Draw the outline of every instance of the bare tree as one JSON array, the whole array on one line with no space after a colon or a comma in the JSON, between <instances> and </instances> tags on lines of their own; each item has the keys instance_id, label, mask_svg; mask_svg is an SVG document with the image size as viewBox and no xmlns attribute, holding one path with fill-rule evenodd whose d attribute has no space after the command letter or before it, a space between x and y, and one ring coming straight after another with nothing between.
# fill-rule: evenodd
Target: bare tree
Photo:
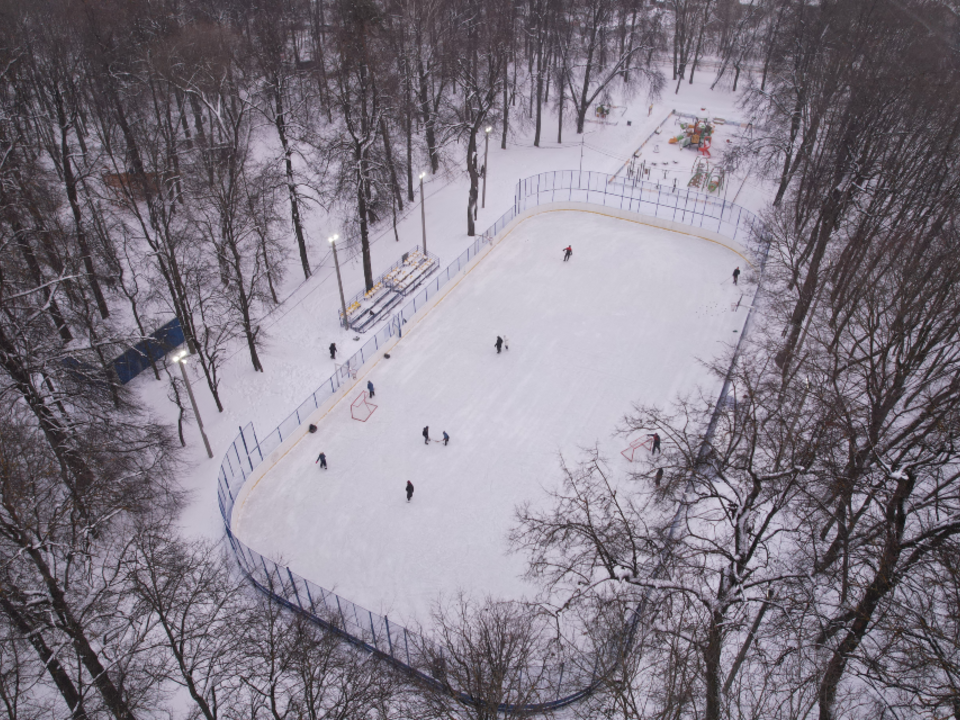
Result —
<instances>
[{"instance_id":1,"label":"bare tree","mask_svg":"<svg viewBox=\"0 0 960 720\"><path fill-rule=\"evenodd\" d=\"M546 700L553 667L549 653L549 639L544 625L531 615L531 608L521 604L488 599L476 604L461 595L454 603L437 606L433 614L434 640L425 639L417 650L443 689L424 688L419 712L424 716L449 719L466 717L478 720L493 720L501 714Z\"/></svg>"}]
</instances>

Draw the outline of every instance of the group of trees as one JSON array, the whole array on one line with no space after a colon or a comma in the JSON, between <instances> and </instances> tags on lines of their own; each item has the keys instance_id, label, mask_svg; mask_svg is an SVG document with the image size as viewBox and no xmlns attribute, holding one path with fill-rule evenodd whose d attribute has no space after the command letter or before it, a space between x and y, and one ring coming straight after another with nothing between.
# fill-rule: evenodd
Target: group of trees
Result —
<instances>
[{"instance_id":1,"label":"group of trees","mask_svg":"<svg viewBox=\"0 0 960 720\"><path fill-rule=\"evenodd\" d=\"M951 35L937 31L945 17L936 5L863 1L837 3L783 3L764 66L753 74L745 103L757 119L749 149L776 189L759 255L769 249L761 313L729 376L726 361L716 363L716 376L730 380L731 396L718 408L713 397L679 398L671 408L639 406L624 420L623 433L660 432L664 449L631 477L619 477L596 453L566 470L550 510L521 509L515 540L530 553L530 571L567 615L580 607L586 628L610 598L642 612L633 648L615 664L592 703L593 712L615 711L618 717L727 718L960 717L960 644L957 569L960 558L960 424L960 322L960 173L942 145L960 133L958 56Z\"/></svg>"},{"instance_id":2,"label":"group of trees","mask_svg":"<svg viewBox=\"0 0 960 720\"><path fill-rule=\"evenodd\" d=\"M949 16L934 2L759 0L746 6L730 0L294 0L97 0L2 0L0 8L0 702L10 719L150 716L176 702L193 717L494 717L499 705L547 700L550 660L574 648L596 661L603 682L577 712L623 718L908 717L917 709L960 718L959 470L954 454L960 431L959 171L948 155L960 131L958 71ZM173 435L135 407L112 373L110 359L175 316L220 408L218 373L228 347L245 345L254 370L264 371L259 320L275 302L289 264L309 277L319 258L305 221L320 210L338 218L361 253L368 288L372 283L371 231L395 221L413 201L416 170L455 167L469 178L465 228L473 235L482 168L476 137L494 126L503 148L517 125L529 126L539 147L547 116L582 133L591 108L613 93L660 92L666 77L690 81L709 55L719 83L746 87L744 112L756 118L744 160L771 179L777 191L766 221L768 302L731 375L733 401L714 409L712 398L685 398L669 409L638 406L622 430L660 432L666 452L631 477L618 477L598 455L566 467L551 510L521 509L514 538L545 590L542 607L466 602L437 611L435 643L422 648L437 680L429 689L402 684L386 667L246 588L216 549L176 538L180 503ZM451 698L460 691L479 700L468 708Z\"/></svg>"}]
</instances>

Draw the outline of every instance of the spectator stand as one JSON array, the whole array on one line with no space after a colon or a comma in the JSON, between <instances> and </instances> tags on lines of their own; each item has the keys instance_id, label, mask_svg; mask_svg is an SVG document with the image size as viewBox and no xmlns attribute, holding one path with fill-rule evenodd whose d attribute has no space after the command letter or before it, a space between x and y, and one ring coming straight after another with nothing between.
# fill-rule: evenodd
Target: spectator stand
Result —
<instances>
[{"instance_id":1,"label":"spectator stand","mask_svg":"<svg viewBox=\"0 0 960 720\"><path fill-rule=\"evenodd\" d=\"M417 288L431 275L439 269L439 258L429 252L425 253L417 245L413 250L405 254L375 281L373 288L369 291L359 293L352 298L347 307L347 321L350 328L361 333L365 332L388 314L404 297ZM342 310L339 314L342 322Z\"/></svg>"}]
</instances>

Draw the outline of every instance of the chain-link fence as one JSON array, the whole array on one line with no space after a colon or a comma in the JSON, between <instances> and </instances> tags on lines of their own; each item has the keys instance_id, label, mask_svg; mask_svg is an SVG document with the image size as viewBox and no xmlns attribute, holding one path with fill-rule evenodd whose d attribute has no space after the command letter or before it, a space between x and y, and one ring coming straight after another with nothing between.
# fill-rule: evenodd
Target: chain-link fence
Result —
<instances>
[{"instance_id":1,"label":"chain-link fence","mask_svg":"<svg viewBox=\"0 0 960 720\"><path fill-rule=\"evenodd\" d=\"M218 501L228 540L240 568L256 588L280 603L434 687L454 693L461 701L471 703L473 699L451 684L436 659L444 653L428 639L311 582L246 546L232 531L233 507L248 477L259 464L347 382L354 382L353 374L395 336L402 336L403 326L452 279L458 276L513 218L532 207L557 202L583 202L645 214L684 225L710 230L747 245L760 227L757 217L743 208L697 192L672 192L647 182L609 181L609 176L593 172L560 171L529 177L518 184L514 206L421 290L330 377L262 440L249 422L227 449L218 476ZM638 624L647 602L646 595L624 620L623 636L592 652L583 652L574 647L555 647L547 663L522 673L537 683L531 700L520 706L501 705L502 712L528 713L566 706L592 692L610 664L635 640ZM651 574L659 575L659 565Z\"/></svg>"}]
</instances>

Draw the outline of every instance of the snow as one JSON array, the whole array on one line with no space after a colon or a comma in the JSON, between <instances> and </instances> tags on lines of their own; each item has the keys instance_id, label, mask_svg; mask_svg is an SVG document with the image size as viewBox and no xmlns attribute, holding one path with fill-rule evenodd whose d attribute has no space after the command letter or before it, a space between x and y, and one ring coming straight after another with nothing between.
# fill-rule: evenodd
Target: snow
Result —
<instances>
[{"instance_id":1,"label":"snow","mask_svg":"<svg viewBox=\"0 0 960 720\"><path fill-rule=\"evenodd\" d=\"M522 584L523 557L508 556L506 539L516 505L539 497L558 480L558 454L596 443L605 455L616 458L627 441L610 436L634 400L663 404L707 377L697 359L722 351L744 319L729 309L738 292L725 280L740 258L728 249L709 241L607 216L599 209L585 212L559 211L529 218L504 239L436 305L409 323L390 357L362 369L354 387L335 408L236 504L233 529L239 538L262 554L284 560L294 571L375 612L409 624L425 621L432 602L458 593L515 598L531 592ZM350 404L369 380L375 384L377 409L366 423L351 419ZM424 444L420 432L428 424L435 439L446 429L451 445ZM493 345L497 335L508 335L511 347L498 355ZM417 489L408 505L402 488L409 478ZM330 468L322 472L314 461L322 449ZM574 258L564 263L561 248L573 244Z\"/></svg>"},{"instance_id":2,"label":"snow","mask_svg":"<svg viewBox=\"0 0 960 720\"><path fill-rule=\"evenodd\" d=\"M237 511L238 535L253 548L284 559L299 573L378 613L420 618L438 594L458 589L516 597L530 591L518 578L524 559L505 555L504 534L517 501L539 498L559 477L557 454L576 455L576 447L597 443L616 464L628 440L611 438L617 422L634 401L662 403L706 378L696 358L709 359L737 338L749 301L734 316L729 306L739 295L727 281L739 258L724 248L692 237L592 214L565 212L529 219L477 266L434 310L417 317L391 359L361 370L356 389L257 488ZM180 520L185 533L219 539L224 532L216 500L216 478L224 450L249 420L263 437L335 371L326 349L332 341L348 356L361 344L338 326L339 293L327 237L342 230L335 220L315 208L306 218L313 277L304 282L291 238L290 270L281 291L282 304L261 319L263 373L254 372L242 342L220 370L221 414L194 367L194 391L216 457L207 461L195 424L187 425L182 483L193 499ZM556 118L546 117L543 146L532 147L532 127L518 128L501 151L498 132L491 133L485 209L479 210L478 231L487 227L512 205L516 181L547 170L578 168L614 174L672 110L744 121L733 94L707 90L712 78L701 73L696 82L664 97L648 115L649 98L636 98L612 124L589 123L584 138L565 127L563 144L556 144ZM445 265L474 240L464 234L467 191L459 150L453 148L447 169L425 181L428 248ZM375 276L421 242L419 197L398 223L399 244L388 222L374 232L372 248ZM688 180L694 153L666 145L673 119L639 157L662 165L650 178L668 187ZM167 397L168 385L145 372L131 384L162 421L175 424L176 408ZM349 419L349 404L369 378L377 385L377 410L366 424ZM755 210L765 201L751 177L730 176L728 199ZM358 250L338 246L346 297L363 288ZM452 435L451 446L423 445L419 430L428 423L435 438L445 429ZM736 129L722 125L712 151L719 161L721 138L735 138ZM496 357L494 337L506 333L511 349ZM402 487L408 478L418 487L412 503L406 504ZM322 448L331 467L324 475L313 462ZM572 242L573 260L563 264L560 249Z\"/></svg>"}]
</instances>

